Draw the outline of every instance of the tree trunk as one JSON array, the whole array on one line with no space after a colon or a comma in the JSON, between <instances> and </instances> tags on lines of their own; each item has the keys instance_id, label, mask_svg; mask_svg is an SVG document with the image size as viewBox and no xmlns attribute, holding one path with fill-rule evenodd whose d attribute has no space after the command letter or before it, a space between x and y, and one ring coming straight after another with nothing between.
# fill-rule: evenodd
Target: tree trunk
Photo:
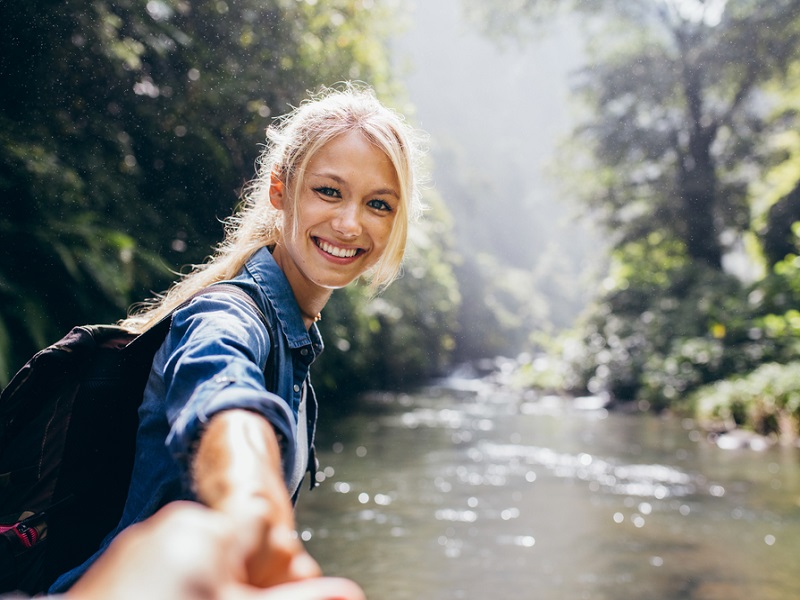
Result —
<instances>
[{"instance_id":1,"label":"tree trunk","mask_svg":"<svg viewBox=\"0 0 800 600\"><path fill-rule=\"evenodd\" d=\"M678 176L678 189L680 194L682 223L681 228L689 257L694 260L704 262L716 270L722 271L722 252L716 216L717 191L715 165L711 153L711 147L717 131L717 124L704 125L702 89L699 72L694 65L684 64L684 88L689 129L689 139L685 151L681 153Z\"/></svg>"},{"instance_id":2,"label":"tree trunk","mask_svg":"<svg viewBox=\"0 0 800 600\"><path fill-rule=\"evenodd\" d=\"M682 229L688 254L691 259L704 262L716 270L722 270L722 252L715 213L716 203L716 178L713 161L710 155L710 140L702 139L708 137L703 133L700 140L694 139L690 142L690 152L683 158L679 173L679 184L682 219Z\"/></svg>"}]
</instances>

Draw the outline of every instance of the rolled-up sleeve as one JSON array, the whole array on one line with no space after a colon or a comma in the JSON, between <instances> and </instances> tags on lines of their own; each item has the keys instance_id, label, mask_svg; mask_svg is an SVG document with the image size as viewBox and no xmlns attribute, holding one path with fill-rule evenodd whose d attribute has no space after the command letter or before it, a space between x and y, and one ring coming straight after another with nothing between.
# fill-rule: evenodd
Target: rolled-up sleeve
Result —
<instances>
[{"instance_id":1,"label":"rolled-up sleeve","mask_svg":"<svg viewBox=\"0 0 800 600\"><path fill-rule=\"evenodd\" d=\"M171 453L187 473L191 455L206 423L217 413L231 409L245 409L261 414L269 421L282 440L282 465L286 479L293 471L296 426L291 408L285 400L265 389L263 372L271 351L270 335L256 310L244 300L224 292L200 296L174 314L171 327L162 351L167 353L163 375L167 413L170 430L166 443Z\"/></svg>"}]
</instances>

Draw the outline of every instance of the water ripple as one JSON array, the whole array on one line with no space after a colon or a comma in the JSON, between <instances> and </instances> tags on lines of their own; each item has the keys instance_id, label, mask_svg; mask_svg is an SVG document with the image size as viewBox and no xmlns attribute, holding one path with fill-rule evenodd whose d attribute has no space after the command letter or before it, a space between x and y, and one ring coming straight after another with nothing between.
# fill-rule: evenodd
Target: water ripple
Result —
<instances>
[{"instance_id":1,"label":"water ripple","mask_svg":"<svg viewBox=\"0 0 800 600\"><path fill-rule=\"evenodd\" d=\"M701 490L702 481L673 467L659 464L618 464L583 453L578 454L560 453L548 448L511 444L498 444L486 442L468 456L475 462L488 462L492 467L483 475L471 473L461 478L473 482L485 480L490 483L499 476L497 463L507 465L507 470L501 474L506 477L510 468L530 480L529 473L531 464L545 467L557 477L592 482L615 494L662 499L668 497L682 497L703 491L713 495L719 495L718 486L711 485Z\"/></svg>"}]
</instances>

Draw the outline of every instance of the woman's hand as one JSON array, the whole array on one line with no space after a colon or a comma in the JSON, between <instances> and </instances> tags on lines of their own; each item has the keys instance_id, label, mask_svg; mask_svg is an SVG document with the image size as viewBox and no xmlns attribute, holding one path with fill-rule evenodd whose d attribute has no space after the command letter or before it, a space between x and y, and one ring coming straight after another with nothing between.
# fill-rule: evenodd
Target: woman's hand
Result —
<instances>
[{"instance_id":1,"label":"woman's hand","mask_svg":"<svg viewBox=\"0 0 800 600\"><path fill-rule=\"evenodd\" d=\"M198 498L212 508L222 511L235 519L244 518L249 524L255 538L254 549L246 561L248 581L254 586L265 587L321 576L321 572L316 562L305 550L295 531L295 524L292 504L283 479L279 445L272 426L258 414L242 410L229 410L213 416L202 438L194 461L194 480Z\"/></svg>"},{"instance_id":2,"label":"woman's hand","mask_svg":"<svg viewBox=\"0 0 800 600\"><path fill-rule=\"evenodd\" d=\"M317 563L307 552L295 532L294 521L291 511L287 514L277 503L271 503L259 496L249 496L233 495L215 507L236 521L246 523L252 540L252 551L245 562L247 580L250 584L261 587L268 587L283 583L300 581L321 576L321 571Z\"/></svg>"},{"instance_id":3,"label":"woman's hand","mask_svg":"<svg viewBox=\"0 0 800 600\"><path fill-rule=\"evenodd\" d=\"M217 600L364 600L363 592L352 581L336 578L318 578L280 585L267 590L247 584L246 564L259 543L257 529L246 514L235 517L188 502L176 502L167 506L145 522L130 527L119 536L109 548L65 596L66 600Z\"/></svg>"}]
</instances>

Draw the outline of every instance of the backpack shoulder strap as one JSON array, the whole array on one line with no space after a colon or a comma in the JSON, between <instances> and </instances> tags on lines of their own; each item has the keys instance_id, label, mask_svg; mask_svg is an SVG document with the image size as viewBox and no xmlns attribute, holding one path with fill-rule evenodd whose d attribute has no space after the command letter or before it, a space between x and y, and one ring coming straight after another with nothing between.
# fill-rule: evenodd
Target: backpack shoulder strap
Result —
<instances>
[{"instance_id":1,"label":"backpack shoulder strap","mask_svg":"<svg viewBox=\"0 0 800 600\"><path fill-rule=\"evenodd\" d=\"M271 325L262 311L250 294L241 287L234 284L220 283L208 287L197 294L199 294L217 291L221 288L226 291L246 300L256 311L259 317L264 325L270 340L270 351L263 372L265 380L265 386L268 391L273 392L276 390L278 378L278 367L276 358L274 334Z\"/></svg>"},{"instance_id":2,"label":"backpack shoulder strap","mask_svg":"<svg viewBox=\"0 0 800 600\"><path fill-rule=\"evenodd\" d=\"M240 286L230 283L217 283L202 289L195 293L155 324L134 339L128 346L133 351L144 350L154 355L165 339L171 323L172 317L175 311L185 306L193 299L202 295L221 291L238 297L246 301L255 311L264 325L270 340L270 351L267 363L264 368L265 385L267 390L274 392L277 384L277 362L275 358L275 346L274 333L267 318L252 296Z\"/></svg>"},{"instance_id":3,"label":"backpack shoulder strap","mask_svg":"<svg viewBox=\"0 0 800 600\"><path fill-rule=\"evenodd\" d=\"M196 292L174 309L149 328L132 340L128 346L133 350L138 351L144 348L155 353L163 342L169 330L174 312L187 305L195 298L203 295L222 291L236 296L244 300L255 309L260 319L267 329L271 346L273 345L273 333L266 317L251 295L238 285L227 283L218 283L211 285Z\"/></svg>"},{"instance_id":4,"label":"backpack shoulder strap","mask_svg":"<svg viewBox=\"0 0 800 600\"><path fill-rule=\"evenodd\" d=\"M278 366L276 357L274 333L269 322L264 314L250 294L241 287L234 284L224 283L219 283L208 287L197 294L216 291L221 288L226 291L246 300L256 311L265 327L270 341L270 351L263 371L266 389L271 392L276 392L278 377Z\"/></svg>"},{"instance_id":5,"label":"backpack shoulder strap","mask_svg":"<svg viewBox=\"0 0 800 600\"><path fill-rule=\"evenodd\" d=\"M245 300L248 304L254 308L263 324L265 325L271 340L272 336L272 330L266 317L251 295L241 287L237 285L229 283L218 283L203 289L196 293L190 300L197 296L222 290L226 293L229 293Z\"/></svg>"}]
</instances>

